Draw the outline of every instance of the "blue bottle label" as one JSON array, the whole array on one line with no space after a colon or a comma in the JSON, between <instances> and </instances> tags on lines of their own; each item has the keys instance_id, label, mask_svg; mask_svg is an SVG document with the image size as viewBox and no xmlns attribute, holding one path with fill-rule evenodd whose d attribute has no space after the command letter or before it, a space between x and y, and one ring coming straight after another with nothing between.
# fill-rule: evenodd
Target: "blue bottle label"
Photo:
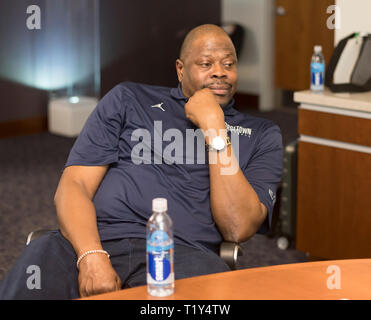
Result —
<instances>
[{"instance_id":1,"label":"blue bottle label","mask_svg":"<svg viewBox=\"0 0 371 320\"><path fill-rule=\"evenodd\" d=\"M160 282L165 280L169 277L171 270L171 265L170 261L169 252L167 251L162 251L160 252L153 252L148 254L148 269L151 276L153 280L158 281Z\"/></svg>"},{"instance_id":2,"label":"blue bottle label","mask_svg":"<svg viewBox=\"0 0 371 320\"><path fill-rule=\"evenodd\" d=\"M160 282L166 280L169 276L171 272L171 256L174 245L172 240L171 242L167 233L161 230L157 230L150 235L147 240L148 266L148 271L151 276L153 280ZM165 246L164 243L168 243Z\"/></svg>"},{"instance_id":3,"label":"blue bottle label","mask_svg":"<svg viewBox=\"0 0 371 320\"><path fill-rule=\"evenodd\" d=\"M312 64L311 62L311 71L312 73L323 72L325 71L325 68L324 63L317 63L313 62Z\"/></svg>"},{"instance_id":4,"label":"blue bottle label","mask_svg":"<svg viewBox=\"0 0 371 320\"><path fill-rule=\"evenodd\" d=\"M168 250L172 248L173 248L173 242L170 243L168 235L165 231L160 230L156 230L158 231L153 232L150 237L147 238L147 250L148 252L157 251ZM164 246L163 243L168 243L170 244Z\"/></svg>"},{"instance_id":5,"label":"blue bottle label","mask_svg":"<svg viewBox=\"0 0 371 320\"><path fill-rule=\"evenodd\" d=\"M311 79L312 85L319 86L323 85L324 83L324 75L325 67L324 63L311 63Z\"/></svg>"}]
</instances>

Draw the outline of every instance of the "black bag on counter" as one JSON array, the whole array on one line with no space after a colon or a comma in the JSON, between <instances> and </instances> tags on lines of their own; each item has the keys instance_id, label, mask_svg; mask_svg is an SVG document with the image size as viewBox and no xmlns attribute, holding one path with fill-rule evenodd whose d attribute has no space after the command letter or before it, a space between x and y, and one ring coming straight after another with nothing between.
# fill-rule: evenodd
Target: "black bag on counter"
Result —
<instances>
[{"instance_id":1,"label":"black bag on counter","mask_svg":"<svg viewBox=\"0 0 371 320\"><path fill-rule=\"evenodd\" d=\"M334 51L326 70L325 81L325 85L333 92L360 92L371 91L371 34L361 35L358 33L353 33L339 42Z\"/></svg>"}]
</instances>

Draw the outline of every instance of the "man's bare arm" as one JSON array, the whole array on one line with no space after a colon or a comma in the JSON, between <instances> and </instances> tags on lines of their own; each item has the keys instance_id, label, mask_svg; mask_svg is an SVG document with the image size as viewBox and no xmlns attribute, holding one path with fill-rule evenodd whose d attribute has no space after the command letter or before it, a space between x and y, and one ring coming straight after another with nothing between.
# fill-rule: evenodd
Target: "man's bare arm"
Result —
<instances>
[{"instance_id":1,"label":"man's bare arm","mask_svg":"<svg viewBox=\"0 0 371 320\"><path fill-rule=\"evenodd\" d=\"M242 242L247 240L256 233L266 217L267 213L267 209L260 201L256 193L244 175L240 168L237 160L234 155L232 145L217 154L215 153L209 156L216 156L217 161L213 164L209 164L210 186L210 197L212 213L221 233L226 241L238 242ZM222 164L220 158L226 156L231 161L227 164ZM227 169L234 173L231 174L223 174L223 169Z\"/></svg>"},{"instance_id":2,"label":"man's bare arm","mask_svg":"<svg viewBox=\"0 0 371 320\"><path fill-rule=\"evenodd\" d=\"M102 250L102 247L99 236L96 219L96 212L92 200L107 170L108 166L70 166L65 169L60 180L54 199L57 210L58 219L61 232L71 243L78 257L85 252L91 250ZM79 266L79 287L81 296L85 296L120 289L121 287L121 281L113 269L109 259L104 254L92 254L85 257L81 262Z\"/></svg>"},{"instance_id":3,"label":"man's bare arm","mask_svg":"<svg viewBox=\"0 0 371 320\"><path fill-rule=\"evenodd\" d=\"M241 170L238 162L234 154L232 146L229 147L218 153L212 150L209 156L210 194L211 207L214 219L225 241L241 242L246 240L256 233L259 227L266 217L267 213L267 209L260 201L255 191L251 186ZM208 133L205 137L206 143L210 143L214 135L226 134L224 116L222 109L209 89L203 89L196 92L189 100L185 107L186 116L196 125L202 129L204 133ZM220 160L223 155L232 161L224 165ZM215 156L217 161L210 163L210 157ZM227 174L222 173L226 168L233 173Z\"/></svg>"}]
</instances>

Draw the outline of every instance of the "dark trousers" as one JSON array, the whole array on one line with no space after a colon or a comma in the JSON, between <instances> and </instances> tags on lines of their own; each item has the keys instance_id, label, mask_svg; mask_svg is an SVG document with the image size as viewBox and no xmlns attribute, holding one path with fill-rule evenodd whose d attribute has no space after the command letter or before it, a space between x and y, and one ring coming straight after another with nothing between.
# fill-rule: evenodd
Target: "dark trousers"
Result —
<instances>
[{"instance_id":1,"label":"dark trousers","mask_svg":"<svg viewBox=\"0 0 371 320\"><path fill-rule=\"evenodd\" d=\"M25 248L14 266L0 284L0 299L72 299L79 298L78 281L78 270L76 266L77 257L73 248L69 241L63 237L59 231L52 231L33 241ZM106 241L102 241L103 249L109 253L111 262L123 284L123 288L135 287L146 284L146 239L129 238L125 239ZM226 271L230 270L223 260L213 252L206 252L190 247L175 244L174 251L174 271L176 279Z\"/></svg>"}]
</instances>

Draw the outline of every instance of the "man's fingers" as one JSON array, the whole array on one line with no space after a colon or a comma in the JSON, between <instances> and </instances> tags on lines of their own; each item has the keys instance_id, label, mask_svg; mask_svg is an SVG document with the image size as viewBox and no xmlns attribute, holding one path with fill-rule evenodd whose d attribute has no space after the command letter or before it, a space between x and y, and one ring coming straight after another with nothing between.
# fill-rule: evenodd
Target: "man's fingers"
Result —
<instances>
[{"instance_id":1,"label":"man's fingers","mask_svg":"<svg viewBox=\"0 0 371 320\"><path fill-rule=\"evenodd\" d=\"M120 278L116 277L113 282L101 283L93 283L93 279L87 279L86 283L79 288L81 298L82 297L87 297L93 295L105 293L114 291L121 290L122 286L122 282L121 282Z\"/></svg>"},{"instance_id":2,"label":"man's fingers","mask_svg":"<svg viewBox=\"0 0 371 320\"><path fill-rule=\"evenodd\" d=\"M90 295L90 294L88 293L92 291L92 283L89 278L83 283L81 283L81 285L79 287L80 296L82 297L86 297Z\"/></svg>"},{"instance_id":3,"label":"man's fingers","mask_svg":"<svg viewBox=\"0 0 371 320\"><path fill-rule=\"evenodd\" d=\"M118 284L117 281L113 281L113 282L102 284L99 285L94 288L93 292L90 293L90 295L96 294L100 294L114 291L119 290Z\"/></svg>"},{"instance_id":4,"label":"man's fingers","mask_svg":"<svg viewBox=\"0 0 371 320\"><path fill-rule=\"evenodd\" d=\"M120 278L118 276L116 280L117 290L121 290L122 286L122 282Z\"/></svg>"}]
</instances>

